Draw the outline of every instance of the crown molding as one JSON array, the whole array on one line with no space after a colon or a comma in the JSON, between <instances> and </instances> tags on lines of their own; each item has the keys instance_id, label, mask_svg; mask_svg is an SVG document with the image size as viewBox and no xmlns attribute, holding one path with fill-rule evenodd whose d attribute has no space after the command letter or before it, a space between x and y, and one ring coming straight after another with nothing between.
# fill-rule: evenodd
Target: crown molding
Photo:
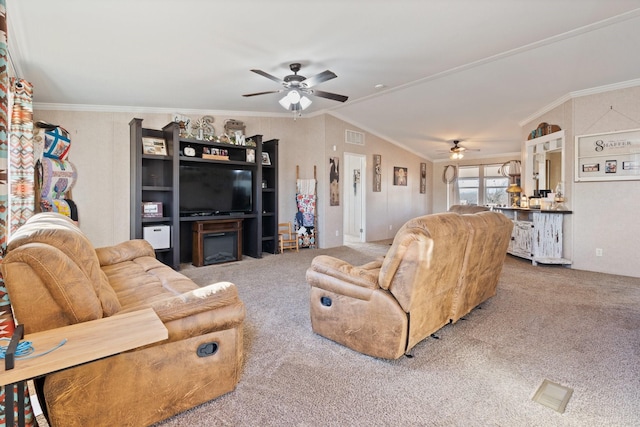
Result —
<instances>
[{"instance_id":1,"label":"crown molding","mask_svg":"<svg viewBox=\"0 0 640 427\"><path fill-rule=\"evenodd\" d=\"M194 109L155 107L122 106L114 105L67 104L63 103L46 103L34 102L33 106L35 110L85 112L93 112L128 113L132 112L152 114L167 114L171 115L177 112L187 115L209 115L232 116L257 117L286 118L292 118L291 113L270 113L250 111L234 111L224 110ZM301 119L314 117L323 114L324 110L312 113L303 115L297 118Z\"/></svg>"},{"instance_id":2,"label":"crown molding","mask_svg":"<svg viewBox=\"0 0 640 427\"><path fill-rule=\"evenodd\" d=\"M522 127L535 120L541 116L566 102L576 98L608 92L623 89L640 86L640 78L626 81L582 90L571 92L559 98L522 120L518 122L519 126Z\"/></svg>"},{"instance_id":3,"label":"crown molding","mask_svg":"<svg viewBox=\"0 0 640 427\"><path fill-rule=\"evenodd\" d=\"M177 113L188 115L208 115L231 116L256 117L281 118L292 118L292 113L273 113L249 111L214 110L156 107L121 106L115 105L66 104L64 103L47 103L33 102L34 110L49 111L95 112L120 113L130 113L132 112L150 114L167 114L171 115ZM316 117L325 114L328 110L321 110L296 117L293 119L303 119Z\"/></svg>"}]
</instances>

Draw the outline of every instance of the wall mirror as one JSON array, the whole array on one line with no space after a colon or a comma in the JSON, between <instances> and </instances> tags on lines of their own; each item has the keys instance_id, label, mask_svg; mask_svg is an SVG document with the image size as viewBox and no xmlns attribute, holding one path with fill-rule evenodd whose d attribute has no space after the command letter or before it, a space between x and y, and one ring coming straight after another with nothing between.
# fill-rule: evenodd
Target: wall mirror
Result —
<instances>
[{"instance_id":1,"label":"wall mirror","mask_svg":"<svg viewBox=\"0 0 640 427\"><path fill-rule=\"evenodd\" d=\"M535 190L549 190L554 191L559 181L565 182L564 159L565 152L564 135L564 130L526 141L525 162L525 174L523 182L524 186L524 194L532 196Z\"/></svg>"}]
</instances>

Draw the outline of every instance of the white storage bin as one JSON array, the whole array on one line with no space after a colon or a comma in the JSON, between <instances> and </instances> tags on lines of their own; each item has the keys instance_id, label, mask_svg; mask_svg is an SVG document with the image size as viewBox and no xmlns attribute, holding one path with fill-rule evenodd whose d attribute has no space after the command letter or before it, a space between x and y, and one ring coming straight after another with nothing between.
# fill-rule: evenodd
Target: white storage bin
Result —
<instances>
[{"instance_id":1,"label":"white storage bin","mask_svg":"<svg viewBox=\"0 0 640 427\"><path fill-rule=\"evenodd\" d=\"M156 225L154 226L147 226L143 227L143 238L149 242L154 249L166 249L171 247L170 240L170 226L166 225Z\"/></svg>"}]
</instances>

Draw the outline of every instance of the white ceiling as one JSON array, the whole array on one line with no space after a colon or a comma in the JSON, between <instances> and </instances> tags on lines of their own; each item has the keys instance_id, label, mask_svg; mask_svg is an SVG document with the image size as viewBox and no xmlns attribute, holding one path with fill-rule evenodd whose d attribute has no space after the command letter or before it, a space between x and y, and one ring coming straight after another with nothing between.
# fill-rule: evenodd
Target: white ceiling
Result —
<instances>
[{"instance_id":1,"label":"white ceiling","mask_svg":"<svg viewBox=\"0 0 640 427\"><path fill-rule=\"evenodd\" d=\"M35 108L52 108L43 104L68 104L113 110L131 107L178 112L232 112L239 115L287 115L278 103L281 93L245 98L242 94L279 89L277 83L249 71L256 68L281 78L290 73L288 63L302 62L301 74L310 77L329 68L339 76L320 85L316 89L350 96L346 104L315 97L305 116L327 112L432 160L446 159L451 139L461 139L466 147L482 150L467 153L468 158L520 152L521 123L549 105L578 92L609 85L617 86L640 83L640 0L262 0L117 0L103 1L69 0L7 0L10 52L17 74L33 83Z\"/></svg>"}]
</instances>

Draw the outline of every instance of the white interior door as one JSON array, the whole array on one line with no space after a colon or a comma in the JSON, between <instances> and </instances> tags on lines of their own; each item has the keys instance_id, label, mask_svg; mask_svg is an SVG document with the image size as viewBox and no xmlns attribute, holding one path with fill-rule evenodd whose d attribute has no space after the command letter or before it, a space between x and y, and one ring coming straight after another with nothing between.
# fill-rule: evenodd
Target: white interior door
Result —
<instances>
[{"instance_id":1,"label":"white interior door","mask_svg":"<svg viewBox=\"0 0 640 427\"><path fill-rule=\"evenodd\" d=\"M358 154L345 153L343 172L344 176L343 180L344 184L343 192L344 196L344 210L343 214L344 220L343 232L344 238L344 243L355 242L366 242L365 228L366 184L366 156Z\"/></svg>"}]
</instances>

